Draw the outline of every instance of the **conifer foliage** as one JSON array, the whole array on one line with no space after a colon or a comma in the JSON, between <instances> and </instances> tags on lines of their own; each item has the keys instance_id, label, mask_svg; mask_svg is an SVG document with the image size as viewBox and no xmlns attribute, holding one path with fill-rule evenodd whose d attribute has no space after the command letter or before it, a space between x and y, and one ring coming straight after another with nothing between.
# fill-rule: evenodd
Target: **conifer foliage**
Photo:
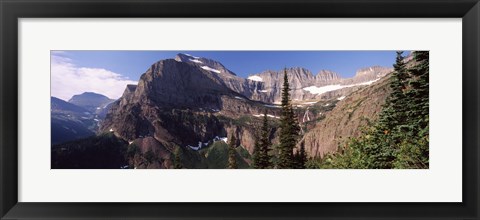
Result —
<instances>
[{"instance_id":1,"label":"conifer foliage","mask_svg":"<svg viewBox=\"0 0 480 220\"><path fill-rule=\"evenodd\" d=\"M183 167L181 159L181 152L180 148L176 148L174 155L174 168L177 169L182 169Z\"/></svg>"},{"instance_id":2,"label":"conifer foliage","mask_svg":"<svg viewBox=\"0 0 480 220\"><path fill-rule=\"evenodd\" d=\"M261 138L257 135L255 135L254 140L254 147L252 157L253 161L252 162L252 167L256 169L260 169L261 168L260 161L260 144L259 139Z\"/></svg>"},{"instance_id":3,"label":"conifer foliage","mask_svg":"<svg viewBox=\"0 0 480 220\"><path fill-rule=\"evenodd\" d=\"M282 91L282 99L281 101L282 113L280 121L280 135L279 156L278 161L277 168L289 169L294 168L295 164L293 150L296 146L299 135L300 128L296 119L290 99L290 90L287 73L286 69L284 69L284 79Z\"/></svg>"},{"instance_id":4,"label":"conifer foliage","mask_svg":"<svg viewBox=\"0 0 480 220\"><path fill-rule=\"evenodd\" d=\"M407 68L402 52L397 52L397 57L395 62L393 75L390 83L391 93L382 109L377 122L372 127L367 127L363 135L358 138L351 139L345 148L343 153L335 156L330 156L327 161L326 167L343 168L361 168L373 169L378 168L383 169L398 168L402 169L421 168L429 168L429 162L429 60L429 51L416 51L412 53L413 59Z\"/></svg>"},{"instance_id":5,"label":"conifer foliage","mask_svg":"<svg viewBox=\"0 0 480 220\"><path fill-rule=\"evenodd\" d=\"M236 146L236 142L237 142L235 137L232 133L232 135L229 141L228 156L228 168L231 169L237 169L238 167L236 159L236 150L235 152Z\"/></svg>"},{"instance_id":6,"label":"conifer foliage","mask_svg":"<svg viewBox=\"0 0 480 220\"><path fill-rule=\"evenodd\" d=\"M429 51L417 51L413 53L415 64L409 71L411 75L411 79L409 82L407 91L405 92L408 109L406 112L407 120L403 130L405 138L401 143L394 164L396 168L428 168L429 162L428 157L429 159Z\"/></svg>"},{"instance_id":7,"label":"conifer foliage","mask_svg":"<svg viewBox=\"0 0 480 220\"><path fill-rule=\"evenodd\" d=\"M270 154L271 149L270 134L270 129L268 124L268 120L267 113L265 112L263 117L263 121L261 129L261 133L259 139L256 143L256 146L254 150L254 167L260 169L266 169L273 168L272 160L272 156Z\"/></svg>"},{"instance_id":8,"label":"conifer foliage","mask_svg":"<svg viewBox=\"0 0 480 220\"><path fill-rule=\"evenodd\" d=\"M306 151L305 150L305 143L303 142L301 142L300 147L296 155L296 164L297 164L296 168L299 169L305 169L306 167L307 160L308 160Z\"/></svg>"}]
</instances>

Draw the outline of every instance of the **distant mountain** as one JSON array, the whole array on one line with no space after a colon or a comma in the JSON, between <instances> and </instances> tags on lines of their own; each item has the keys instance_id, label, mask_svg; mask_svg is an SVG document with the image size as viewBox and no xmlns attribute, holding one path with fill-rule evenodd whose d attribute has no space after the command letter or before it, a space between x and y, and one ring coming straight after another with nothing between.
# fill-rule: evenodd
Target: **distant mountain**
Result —
<instances>
[{"instance_id":1,"label":"distant mountain","mask_svg":"<svg viewBox=\"0 0 480 220\"><path fill-rule=\"evenodd\" d=\"M351 78L342 78L335 72L327 70L321 70L317 75L313 75L310 71L304 68L297 67L293 68L287 68L286 70L289 81L289 85L291 89L291 96L293 101L314 100L327 100L344 96L362 87L370 84L383 77L394 70L392 68L380 67L376 66L358 70L355 76ZM252 94L251 99L272 103L279 103L281 99L281 90L283 83L284 70L275 71L269 70L258 74L250 75L248 79L258 82L257 89Z\"/></svg>"},{"instance_id":2,"label":"distant mountain","mask_svg":"<svg viewBox=\"0 0 480 220\"><path fill-rule=\"evenodd\" d=\"M51 108L52 112L74 112L80 114L82 114L86 112L90 112L88 110L84 108L71 103L65 101L55 97L51 97Z\"/></svg>"},{"instance_id":3,"label":"distant mountain","mask_svg":"<svg viewBox=\"0 0 480 220\"><path fill-rule=\"evenodd\" d=\"M103 95L91 92L85 92L83 93L78 95L74 95L68 102L84 108L91 112L92 113L98 112L100 111L115 100L109 98Z\"/></svg>"},{"instance_id":4,"label":"distant mountain","mask_svg":"<svg viewBox=\"0 0 480 220\"><path fill-rule=\"evenodd\" d=\"M336 82L336 81L341 79L341 77L336 73L332 71L326 70L320 70L315 77L315 82L318 83L328 84L329 83Z\"/></svg>"},{"instance_id":5,"label":"distant mountain","mask_svg":"<svg viewBox=\"0 0 480 220\"><path fill-rule=\"evenodd\" d=\"M51 138L52 144L56 144L68 141L86 137L94 135L94 131L97 124L93 116L90 112L83 108L54 97L51 97Z\"/></svg>"}]
</instances>

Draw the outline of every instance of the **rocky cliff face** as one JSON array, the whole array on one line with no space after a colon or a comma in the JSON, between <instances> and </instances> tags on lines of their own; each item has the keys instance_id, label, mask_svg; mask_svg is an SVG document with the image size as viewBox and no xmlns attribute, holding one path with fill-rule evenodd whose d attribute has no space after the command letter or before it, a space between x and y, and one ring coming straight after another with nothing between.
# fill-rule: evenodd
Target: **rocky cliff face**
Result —
<instances>
[{"instance_id":1,"label":"rocky cliff face","mask_svg":"<svg viewBox=\"0 0 480 220\"><path fill-rule=\"evenodd\" d=\"M153 137L147 137L145 138L139 138L133 141L131 145L128 157L128 164L133 167L140 169L160 169L173 168L173 157L172 153Z\"/></svg>"},{"instance_id":2,"label":"rocky cliff face","mask_svg":"<svg viewBox=\"0 0 480 220\"><path fill-rule=\"evenodd\" d=\"M326 70L321 70L315 77L315 81L317 85L326 84L331 84L340 80L341 80L341 77L336 73L332 71Z\"/></svg>"},{"instance_id":3,"label":"rocky cliff face","mask_svg":"<svg viewBox=\"0 0 480 220\"><path fill-rule=\"evenodd\" d=\"M184 62L187 57L181 55L175 59L162 60L152 65L141 77L137 86L128 85L122 97L113 104L101 127L101 132L112 132L125 140L132 141L148 137L152 137L168 150L172 152L175 147L197 146L199 142L206 143L218 136L225 137L234 132L218 117L224 117L236 120L242 116L251 116L262 114L268 109L269 113L279 115L279 108L259 102L252 101L245 96L231 89L233 83L227 84L225 79L231 79L230 82L239 81L235 75L219 64L202 58L189 57L188 62ZM235 131L238 135L250 136L247 132L253 132L246 129ZM245 137L243 143L251 142L251 138ZM210 69L198 65L204 65L209 65ZM151 140L145 143L154 143Z\"/></svg>"},{"instance_id":4,"label":"rocky cliff face","mask_svg":"<svg viewBox=\"0 0 480 220\"><path fill-rule=\"evenodd\" d=\"M262 84L256 94L256 95L251 97L252 99L261 101L269 103L276 103L280 102L281 98L281 90L283 83L283 78L284 74L283 70L281 71L266 71L259 74L248 77L249 80L252 81L261 82ZM315 78L309 70L302 68L287 68L287 75L289 79L289 83L291 90L291 95L292 99L297 99L301 100L310 98L302 89L314 84L316 80Z\"/></svg>"},{"instance_id":5,"label":"rocky cliff face","mask_svg":"<svg viewBox=\"0 0 480 220\"><path fill-rule=\"evenodd\" d=\"M220 96L225 95L239 95L225 86L224 82L217 72L200 68L190 63L181 62L171 59L166 59L158 62L154 64L142 75L131 99L138 102L146 104L155 104L156 106L182 108L192 108L203 107L220 108Z\"/></svg>"},{"instance_id":6,"label":"rocky cliff face","mask_svg":"<svg viewBox=\"0 0 480 220\"><path fill-rule=\"evenodd\" d=\"M188 54L178 54L175 58L176 61L189 64L194 66L200 69L213 73L213 77L219 81L222 85L228 88L233 91L248 97L254 96L257 92L257 90L261 90L262 84L255 81L249 80L236 76L236 74L229 70L219 62L206 58L193 56Z\"/></svg>"},{"instance_id":7,"label":"rocky cliff face","mask_svg":"<svg viewBox=\"0 0 480 220\"><path fill-rule=\"evenodd\" d=\"M375 120L380 112L387 96L389 95L390 91L389 83L390 77L388 76L371 85L352 93L337 103L336 107L330 112L326 113L325 119L316 124L314 128L308 131L304 136L301 142L304 142L306 150L309 156L314 157L323 157L325 154L337 151L339 145L345 142L348 137L356 137L361 134L361 128L371 121Z\"/></svg>"}]
</instances>

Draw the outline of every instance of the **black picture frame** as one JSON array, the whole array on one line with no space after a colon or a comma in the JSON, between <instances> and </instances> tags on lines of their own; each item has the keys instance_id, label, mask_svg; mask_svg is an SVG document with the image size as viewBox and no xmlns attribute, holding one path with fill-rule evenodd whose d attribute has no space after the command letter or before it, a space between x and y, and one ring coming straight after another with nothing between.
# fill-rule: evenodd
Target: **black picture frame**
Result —
<instances>
[{"instance_id":1,"label":"black picture frame","mask_svg":"<svg viewBox=\"0 0 480 220\"><path fill-rule=\"evenodd\" d=\"M254 0L141 0L98 1L88 0L0 0L1 37L0 46L1 57L0 62L0 201L0 219L186 219L196 218L201 219L479 219L479 144L478 140L479 110L479 77L480 5L477 0L301 0ZM18 202L18 152L18 18L53 18L89 18L178 17L204 17L223 18L230 17L287 18L333 17L408 18L462 18L463 70L462 76L463 140L463 202L459 203L26 203Z\"/></svg>"}]
</instances>

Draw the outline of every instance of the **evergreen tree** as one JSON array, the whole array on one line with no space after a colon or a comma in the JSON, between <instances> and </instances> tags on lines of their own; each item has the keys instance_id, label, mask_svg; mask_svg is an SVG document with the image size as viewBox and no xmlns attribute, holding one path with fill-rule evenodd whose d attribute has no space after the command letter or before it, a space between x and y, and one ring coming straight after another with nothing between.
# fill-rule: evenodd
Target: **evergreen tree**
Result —
<instances>
[{"instance_id":1,"label":"evergreen tree","mask_svg":"<svg viewBox=\"0 0 480 220\"><path fill-rule=\"evenodd\" d=\"M294 113L293 108L290 101L290 96L289 91L290 91L287 73L286 69L284 69L284 79L282 91L282 101L281 99L282 111L280 129L280 136L279 155L278 168L283 168L285 169L294 168L294 160L293 149L295 148L299 133L300 129Z\"/></svg>"},{"instance_id":2,"label":"evergreen tree","mask_svg":"<svg viewBox=\"0 0 480 220\"><path fill-rule=\"evenodd\" d=\"M408 88L409 75L404 60L403 51L398 51L395 62L393 75L390 82L391 94L388 96L380 114L378 122L373 130L374 134L369 135L368 139L364 139L363 147L364 153L368 157L364 159L367 167L388 169L393 167L393 163L395 159L395 155L399 145L402 141L403 137L397 134L404 134L406 132L404 124L407 122L408 101L405 92Z\"/></svg>"},{"instance_id":3,"label":"evergreen tree","mask_svg":"<svg viewBox=\"0 0 480 220\"><path fill-rule=\"evenodd\" d=\"M415 51L413 53L414 65L408 70L411 75L411 79L409 82L409 88L406 92L408 111L407 112L408 119L404 126L404 127L408 128L407 136L400 145L395 163L395 168L428 168L429 164L429 51Z\"/></svg>"},{"instance_id":4,"label":"evergreen tree","mask_svg":"<svg viewBox=\"0 0 480 220\"><path fill-rule=\"evenodd\" d=\"M235 150L236 146L236 139L234 135L232 134L231 138L229 142L228 155L228 168L231 169L236 169L238 168L236 158L236 154Z\"/></svg>"},{"instance_id":5,"label":"evergreen tree","mask_svg":"<svg viewBox=\"0 0 480 220\"><path fill-rule=\"evenodd\" d=\"M255 135L254 140L254 146L252 158L253 160L253 168L258 169L262 168L261 167L260 162L260 146L259 139L258 135Z\"/></svg>"},{"instance_id":6,"label":"evergreen tree","mask_svg":"<svg viewBox=\"0 0 480 220\"><path fill-rule=\"evenodd\" d=\"M261 130L261 134L259 143L258 162L258 168L265 169L272 168L273 164L272 163L270 154L269 154L271 149L270 134L270 130L268 124L268 117L266 111L264 114L262 127Z\"/></svg>"},{"instance_id":7,"label":"evergreen tree","mask_svg":"<svg viewBox=\"0 0 480 220\"><path fill-rule=\"evenodd\" d=\"M414 51L413 56L415 61L415 65L411 68L409 70L412 76L412 79L409 84L411 88L406 94L407 95L411 103L409 107L410 111L408 113L409 118L411 122L415 124L418 128L414 131L417 132L422 128L428 127L429 104L429 51Z\"/></svg>"},{"instance_id":8,"label":"evergreen tree","mask_svg":"<svg viewBox=\"0 0 480 220\"><path fill-rule=\"evenodd\" d=\"M305 151L305 147L304 142L302 142L300 143L300 147L294 154L294 163L293 167L296 169L304 169L306 168L306 164L308 160L307 155Z\"/></svg>"},{"instance_id":9,"label":"evergreen tree","mask_svg":"<svg viewBox=\"0 0 480 220\"><path fill-rule=\"evenodd\" d=\"M293 154L292 167L294 169L299 169L300 166L299 161L299 154L298 152L294 152Z\"/></svg>"},{"instance_id":10,"label":"evergreen tree","mask_svg":"<svg viewBox=\"0 0 480 220\"><path fill-rule=\"evenodd\" d=\"M306 164L308 160L307 155L305 149L305 143L303 142L301 142L300 147L298 154L298 168L300 169L304 169L306 168Z\"/></svg>"},{"instance_id":11,"label":"evergreen tree","mask_svg":"<svg viewBox=\"0 0 480 220\"><path fill-rule=\"evenodd\" d=\"M404 124L406 120L406 111L408 110L408 106L406 106L406 97L404 93L407 88L408 81L409 77L407 71L406 65L404 61L403 51L399 51L397 54L396 61L394 65L394 70L392 78L390 84L391 90L391 94L387 98L380 115L379 120L378 126L380 132L389 133L394 129L397 125Z\"/></svg>"},{"instance_id":12,"label":"evergreen tree","mask_svg":"<svg viewBox=\"0 0 480 220\"><path fill-rule=\"evenodd\" d=\"M181 151L179 147L177 147L174 154L174 168L177 169L182 169L183 167L181 159Z\"/></svg>"}]
</instances>

